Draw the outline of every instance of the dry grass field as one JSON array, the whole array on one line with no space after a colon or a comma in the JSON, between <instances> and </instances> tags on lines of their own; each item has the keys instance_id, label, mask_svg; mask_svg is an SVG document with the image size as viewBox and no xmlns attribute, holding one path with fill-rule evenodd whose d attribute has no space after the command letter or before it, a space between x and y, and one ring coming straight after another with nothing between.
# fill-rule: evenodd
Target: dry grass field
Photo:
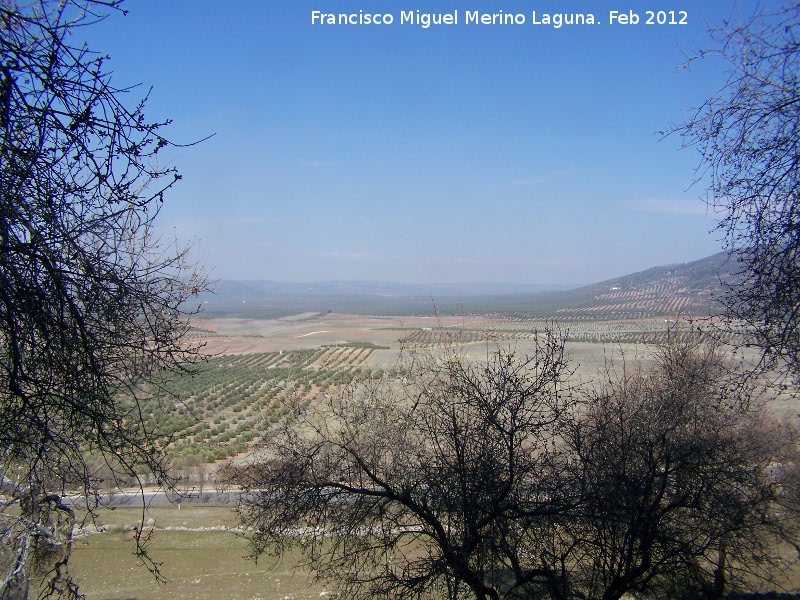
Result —
<instances>
[{"instance_id":1,"label":"dry grass field","mask_svg":"<svg viewBox=\"0 0 800 600\"><path fill-rule=\"evenodd\" d=\"M101 520L108 528L107 533L87 535L76 543L71 562L71 569L81 583L80 591L89 599L106 600L153 600L165 598L192 600L242 599L265 600L302 600L319 597L326 589L324 585L312 582L307 574L294 571L289 560L277 565L263 559L256 563L247 557L247 542L234 532L214 530L221 527L234 528L237 521L230 506L197 506L172 507L152 507L146 515L154 520L157 529L149 549L154 559L161 563L162 575L170 581L158 583L146 569L139 565L133 555L132 528L141 522L141 509L121 507L101 512Z\"/></svg>"},{"instance_id":2,"label":"dry grass field","mask_svg":"<svg viewBox=\"0 0 800 600\"><path fill-rule=\"evenodd\" d=\"M331 587L313 579L310 574L293 567L293 556L288 556L278 563L262 557L257 563L249 558L246 540L235 531L237 523L232 507L227 505L213 506L195 504L181 507L172 506L148 508L146 522L152 519L155 530L149 549L153 559L161 563L161 573L168 581L160 584L133 556L132 527L141 525L142 513L139 507L119 507L101 512L100 523L107 527L107 533L86 535L76 542L71 561L71 570L80 583L80 590L88 600L154 600L168 598L175 600L213 600L224 599L261 600L308 600L327 597ZM800 575L796 566L787 572L783 580L773 582L777 589L798 590ZM759 600L783 598L797 600L800 595L783 593L762 595ZM786 547L787 563L796 559L794 550Z\"/></svg>"},{"instance_id":3,"label":"dry grass field","mask_svg":"<svg viewBox=\"0 0 800 600\"><path fill-rule=\"evenodd\" d=\"M384 368L396 364L402 348L447 341L466 344L477 356L481 349L491 349L497 343L517 348L522 352L531 346L534 331L543 330L551 322L538 320L508 320L479 316L447 317L367 317L353 315L313 313L302 319L261 320L222 318L196 321L197 332L192 335L193 343L205 343L205 352L210 355L231 354L246 354L307 349L350 342L369 343L390 348L375 353L367 362L368 366ZM646 351L644 344L624 341L632 335L666 331L666 322L658 320L623 322L598 322L564 325L564 331L571 337L570 353L577 366L591 374L613 354L622 354L631 357ZM604 340L600 343L588 340L594 338Z\"/></svg>"}]
</instances>

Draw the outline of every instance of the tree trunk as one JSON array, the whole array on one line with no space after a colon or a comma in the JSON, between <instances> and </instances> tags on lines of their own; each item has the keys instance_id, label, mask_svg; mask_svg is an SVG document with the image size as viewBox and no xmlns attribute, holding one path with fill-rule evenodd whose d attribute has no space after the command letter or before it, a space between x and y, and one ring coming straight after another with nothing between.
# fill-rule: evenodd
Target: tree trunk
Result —
<instances>
[{"instance_id":1,"label":"tree trunk","mask_svg":"<svg viewBox=\"0 0 800 600\"><path fill-rule=\"evenodd\" d=\"M712 587L705 593L708 600L718 600L724 597L726 579L725 581L726 558L726 552L723 544L720 544L718 550L717 568L713 572L714 578Z\"/></svg>"}]
</instances>

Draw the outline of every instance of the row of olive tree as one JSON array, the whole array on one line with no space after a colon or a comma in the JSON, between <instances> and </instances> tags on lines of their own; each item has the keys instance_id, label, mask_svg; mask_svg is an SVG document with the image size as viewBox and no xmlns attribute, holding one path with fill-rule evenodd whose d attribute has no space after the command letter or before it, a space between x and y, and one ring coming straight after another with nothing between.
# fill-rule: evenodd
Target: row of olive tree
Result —
<instances>
[{"instance_id":1,"label":"row of olive tree","mask_svg":"<svg viewBox=\"0 0 800 600\"><path fill-rule=\"evenodd\" d=\"M547 332L539 337L534 353L524 357L498 349L486 362L469 362L452 347L440 355L411 354L403 379L390 378L353 385L312 412L298 412L294 421L268 433L266 462L240 469L234 479L246 489L240 515L251 533L254 555L281 555L298 546L308 568L337 583L346 598L477 598L617 599L630 592L657 593L660 597L700 594L717 599L732 587L768 580L781 568L782 543L798 540L796 496L791 480L796 430L772 421L761 397L745 384L715 346L684 339L662 347L652 364L630 366L598 389L577 389L572 384L562 336Z\"/></svg>"}]
</instances>

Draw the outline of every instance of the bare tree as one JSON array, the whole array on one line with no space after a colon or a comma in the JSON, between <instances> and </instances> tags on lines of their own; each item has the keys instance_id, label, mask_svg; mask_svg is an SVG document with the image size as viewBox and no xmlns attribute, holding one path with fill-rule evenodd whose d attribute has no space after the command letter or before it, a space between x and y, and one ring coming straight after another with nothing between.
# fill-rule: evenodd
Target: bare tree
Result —
<instances>
[{"instance_id":1,"label":"bare tree","mask_svg":"<svg viewBox=\"0 0 800 600\"><path fill-rule=\"evenodd\" d=\"M726 590L770 579L780 566L781 544L798 542L797 502L783 465L795 464L796 429L772 421L763 399L723 360L720 349L693 339L670 340L653 363L619 375L609 372L608 382L594 392L572 388L562 338L549 332L540 337L533 355L524 358L500 349L483 361L470 362L451 348L439 355L413 356L403 378L355 383L311 412L297 411L295 420L267 433L266 461L236 470L233 480L245 487L239 512L251 535L254 556L280 556L297 546L307 568L337 583L346 598L618 599L629 593L650 593L660 597L721 597Z\"/></svg>"},{"instance_id":2,"label":"bare tree","mask_svg":"<svg viewBox=\"0 0 800 600\"><path fill-rule=\"evenodd\" d=\"M730 75L725 85L684 123L671 130L683 137L685 145L699 149L701 160L698 181L709 182L707 203L720 218L718 229L723 233L738 276L731 281L725 302L730 317L746 321L756 333L756 342L764 350L765 366L772 367L785 363L796 374L800 373L800 202L798 195L800 182L800 3L793 1L776 10L772 2L748 20L731 22L711 32L713 46L699 56L721 56L727 63Z\"/></svg>"},{"instance_id":3,"label":"bare tree","mask_svg":"<svg viewBox=\"0 0 800 600\"><path fill-rule=\"evenodd\" d=\"M793 458L798 438L795 426L774 422L763 399L723 357L720 349L699 339L682 338L662 347L654 363L608 379L609 383L593 395L568 437L575 456L573 480L580 483L584 499L578 511L571 512L558 531L555 559L570 566L570 585L584 598L620 599L624 594L648 592L658 597L720 598L733 587L742 590L772 580L777 571L791 563L781 560L782 543L798 544L798 525L795 501L784 486L784 465Z\"/></svg>"},{"instance_id":4,"label":"bare tree","mask_svg":"<svg viewBox=\"0 0 800 600\"><path fill-rule=\"evenodd\" d=\"M44 590L56 594L77 594L66 570L74 515L58 494L77 489L91 505L95 487L92 456L101 457L116 478L151 471L159 482L165 481L164 458L136 407L155 372L192 362L198 352L180 341L188 327L183 303L205 287L204 276L189 262L189 249L159 242L152 226L165 192L179 177L175 169L160 166L157 153L171 145L161 134L164 123L148 123L143 114L144 101L124 102L129 90L114 88L105 70L103 57L73 43L75 28L97 22L105 11L119 9L120 0L0 0L0 323L0 478L2 505L0 520L0 598L24 598L39 576L51 572Z\"/></svg>"},{"instance_id":5,"label":"bare tree","mask_svg":"<svg viewBox=\"0 0 800 600\"><path fill-rule=\"evenodd\" d=\"M570 414L573 397L565 383L569 374L562 338L549 332L539 337L533 354L523 358L498 349L486 362L471 364L452 347L437 355L411 355L402 381L387 378L353 385L278 430L267 432L266 462L240 469L234 479L245 488L240 515L252 533L253 555L280 554L297 545L303 552L307 565L325 579L335 580L346 598L522 598L546 584L550 573L541 571L531 538L573 498L560 490L564 462L555 443Z\"/></svg>"}]
</instances>

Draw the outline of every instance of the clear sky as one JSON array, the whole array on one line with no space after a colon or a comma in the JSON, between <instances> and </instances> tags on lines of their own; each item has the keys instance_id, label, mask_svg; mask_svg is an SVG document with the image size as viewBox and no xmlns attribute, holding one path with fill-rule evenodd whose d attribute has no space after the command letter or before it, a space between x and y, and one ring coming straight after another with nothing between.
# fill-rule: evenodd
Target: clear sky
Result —
<instances>
[{"instance_id":1,"label":"clear sky","mask_svg":"<svg viewBox=\"0 0 800 600\"><path fill-rule=\"evenodd\" d=\"M707 44L707 29L737 14L750 15L755 2L632 0L128 0L129 15L114 14L77 34L89 38L91 47L109 55L115 85L143 84L130 99L153 87L146 113L150 119L173 118L167 136L181 144L216 134L204 143L170 153L184 178L167 196L160 223L167 234L191 240L215 278L292 281L379 280L425 283L446 282L590 283L657 265L703 258L722 249L712 216L706 214L703 185L693 185L699 154L657 134L699 105L725 81L724 62L714 58L680 71L685 58ZM325 25L312 23L312 13L391 14L391 25ZM458 14L459 24L424 27L401 22L403 11ZM533 10L541 22L545 13L592 13L598 25L533 25ZM522 14L524 25L466 24L467 12ZM646 25L647 11L674 11L678 21L685 10L687 25ZM611 10L638 13L639 24L609 23Z\"/></svg>"}]
</instances>

